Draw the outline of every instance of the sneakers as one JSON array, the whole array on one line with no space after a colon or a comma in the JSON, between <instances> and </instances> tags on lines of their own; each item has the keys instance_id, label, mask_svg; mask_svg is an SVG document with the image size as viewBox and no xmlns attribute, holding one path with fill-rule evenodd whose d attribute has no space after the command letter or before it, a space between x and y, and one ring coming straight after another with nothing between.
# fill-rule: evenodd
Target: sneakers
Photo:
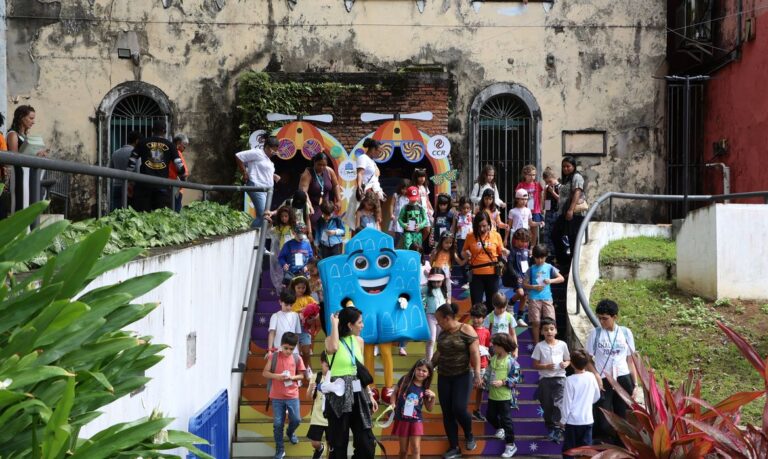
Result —
<instances>
[{"instance_id":1,"label":"sneakers","mask_svg":"<svg viewBox=\"0 0 768 459\"><path fill-rule=\"evenodd\" d=\"M404 347L400 347L399 350L399 355L402 356L406 356L408 355L406 349Z\"/></svg>"},{"instance_id":2,"label":"sneakers","mask_svg":"<svg viewBox=\"0 0 768 459\"><path fill-rule=\"evenodd\" d=\"M497 430L494 435L496 439L504 439L505 437L505 430L502 428L501 428Z\"/></svg>"},{"instance_id":3,"label":"sneakers","mask_svg":"<svg viewBox=\"0 0 768 459\"><path fill-rule=\"evenodd\" d=\"M289 440L291 444L295 445L299 443L299 440L296 434L294 433L289 435Z\"/></svg>"},{"instance_id":4,"label":"sneakers","mask_svg":"<svg viewBox=\"0 0 768 459\"><path fill-rule=\"evenodd\" d=\"M323 443L321 443L320 447L317 449L315 449L313 454L312 459L319 459L322 457L325 447Z\"/></svg>"},{"instance_id":5,"label":"sneakers","mask_svg":"<svg viewBox=\"0 0 768 459\"><path fill-rule=\"evenodd\" d=\"M502 454L501 457L505 458L509 458L514 456L517 452L518 450L515 444L507 444L505 450Z\"/></svg>"},{"instance_id":6,"label":"sneakers","mask_svg":"<svg viewBox=\"0 0 768 459\"><path fill-rule=\"evenodd\" d=\"M467 451L472 451L476 449L477 448L477 444L474 438L469 438L471 439L467 439L466 442L465 446Z\"/></svg>"},{"instance_id":7,"label":"sneakers","mask_svg":"<svg viewBox=\"0 0 768 459\"><path fill-rule=\"evenodd\" d=\"M274 459L284 459L286 455L285 451L283 450L277 450L274 456Z\"/></svg>"},{"instance_id":8,"label":"sneakers","mask_svg":"<svg viewBox=\"0 0 768 459\"><path fill-rule=\"evenodd\" d=\"M461 453L459 449L457 448L453 448L443 454L442 458L445 459L453 459L462 458Z\"/></svg>"},{"instance_id":9,"label":"sneakers","mask_svg":"<svg viewBox=\"0 0 768 459\"><path fill-rule=\"evenodd\" d=\"M479 410L475 410L472 414L475 419L482 422L487 422L487 420Z\"/></svg>"},{"instance_id":10,"label":"sneakers","mask_svg":"<svg viewBox=\"0 0 768 459\"><path fill-rule=\"evenodd\" d=\"M563 440L563 432L560 428L556 428L549 432L548 439L556 444L560 444Z\"/></svg>"},{"instance_id":11,"label":"sneakers","mask_svg":"<svg viewBox=\"0 0 768 459\"><path fill-rule=\"evenodd\" d=\"M520 317L517 321L517 325L520 327L528 327L528 324Z\"/></svg>"},{"instance_id":12,"label":"sneakers","mask_svg":"<svg viewBox=\"0 0 768 459\"><path fill-rule=\"evenodd\" d=\"M463 290L468 290L469 288L469 283L464 283L466 284L463 284L460 288Z\"/></svg>"}]
</instances>

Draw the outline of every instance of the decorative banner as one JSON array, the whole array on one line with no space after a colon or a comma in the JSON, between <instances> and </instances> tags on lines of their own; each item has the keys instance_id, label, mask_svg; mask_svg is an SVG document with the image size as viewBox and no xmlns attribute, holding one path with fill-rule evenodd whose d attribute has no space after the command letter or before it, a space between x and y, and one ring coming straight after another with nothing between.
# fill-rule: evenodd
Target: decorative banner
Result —
<instances>
[{"instance_id":1,"label":"decorative banner","mask_svg":"<svg viewBox=\"0 0 768 459\"><path fill-rule=\"evenodd\" d=\"M455 181L459 178L459 169L453 169L446 172L430 177L430 180L436 185L442 185L443 183Z\"/></svg>"},{"instance_id":2,"label":"decorative banner","mask_svg":"<svg viewBox=\"0 0 768 459\"><path fill-rule=\"evenodd\" d=\"M440 135L436 135L431 137L427 145L427 151L430 157L434 158L439 160L448 158L450 154L451 148L451 144L447 137Z\"/></svg>"},{"instance_id":3,"label":"decorative banner","mask_svg":"<svg viewBox=\"0 0 768 459\"><path fill-rule=\"evenodd\" d=\"M354 161L348 160L344 160L339 163L337 172L340 178L345 181L351 182L356 180L357 174Z\"/></svg>"},{"instance_id":4,"label":"decorative banner","mask_svg":"<svg viewBox=\"0 0 768 459\"><path fill-rule=\"evenodd\" d=\"M378 150L373 154L377 156L370 155L375 162L380 163L385 163L391 159L394 151L394 145L389 142L383 142ZM358 157L360 154L358 152Z\"/></svg>"},{"instance_id":5,"label":"decorative banner","mask_svg":"<svg viewBox=\"0 0 768 459\"><path fill-rule=\"evenodd\" d=\"M294 155L297 149L301 149L302 154L306 159L310 159L325 148L325 143L321 131L311 123L304 121L294 121L280 128L276 135L281 144L285 141L286 145L291 144L290 148L286 146L286 153L292 148L294 152L290 153L290 158Z\"/></svg>"}]
</instances>

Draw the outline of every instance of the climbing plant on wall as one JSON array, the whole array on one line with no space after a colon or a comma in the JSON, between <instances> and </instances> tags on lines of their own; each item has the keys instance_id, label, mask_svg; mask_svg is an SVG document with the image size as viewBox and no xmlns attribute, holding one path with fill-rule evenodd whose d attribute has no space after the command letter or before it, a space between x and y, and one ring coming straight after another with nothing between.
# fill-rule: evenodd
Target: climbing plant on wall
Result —
<instances>
[{"instance_id":1,"label":"climbing plant on wall","mask_svg":"<svg viewBox=\"0 0 768 459\"><path fill-rule=\"evenodd\" d=\"M237 108L239 115L239 133L243 146L247 145L247 139L253 130L259 128L272 129L277 127L282 123L272 123L266 120L266 114L273 112L295 115L308 115L308 100L319 106L334 106L340 98L349 96L364 89L363 85L327 82L277 81L267 73L259 72L245 72L239 77L237 91Z\"/></svg>"}]
</instances>

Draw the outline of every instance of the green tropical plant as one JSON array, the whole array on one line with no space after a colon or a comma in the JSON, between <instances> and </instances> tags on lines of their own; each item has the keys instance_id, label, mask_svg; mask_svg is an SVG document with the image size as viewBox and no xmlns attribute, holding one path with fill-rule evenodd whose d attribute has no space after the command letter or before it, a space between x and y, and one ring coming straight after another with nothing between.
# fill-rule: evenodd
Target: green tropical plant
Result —
<instances>
[{"instance_id":1,"label":"green tropical plant","mask_svg":"<svg viewBox=\"0 0 768 459\"><path fill-rule=\"evenodd\" d=\"M134 299L150 291L170 277L170 273L153 273L82 293L87 285L99 275L122 265L139 255L142 248L131 248L103 255L112 233L109 227L98 229L49 257L39 269L19 276L13 269L29 261L52 245L71 225L64 220L28 233L28 227L47 206L47 202L38 202L0 222L0 360L0 457L7 459L25 457L52 459L64 458L175 457L162 452L183 446L201 457L210 457L193 446L205 441L184 432L163 432L172 420L155 414L137 421L115 425L87 439L77 438L81 428L99 416L99 409L146 384L149 380L143 373L163 359L159 354L166 346L151 343L149 337L136 336L122 328L149 314L157 304L132 304Z\"/></svg>"},{"instance_id":2,"label":"green tropical plant","mask_svg":"<svg viewBox=\"0 0 768 459\"><path fill-rule=\"evenodd\" d=\"M206 201L198 201L183 207L181 212L175 212L169 209L159 209L152 212L137 212L131 208L119 209L100 219L90 219L70 224L55 238L47 249L30 258L20 269L33 269L44 265L50 257L79 242L85 237L102 228L112 228L111 232L104 250L105 254L113 254L125 249L134 247L151 248L177 245L219 235L227 234L248 229L252 218L244 213L214 202Z\"/></svg>"},{"instance_id":3,"label":"green tropical plant","mask_svg":"<svg viewBox=\"0 0 768 459\"><path fill-rule=\"evenodd\" d=\"M761 358L753 346L740 335L722 322L717 321L717 325L736 346L740 352L760 374L765 382L763 390L735 393L715 405L711 405L700 398L701 378L691 370L687 379L676 391L671 390L667 380L663 380L663 390L659 388L652 368L637 355L633 356L645 397L645 405L639 405L612 377L608 377L614 389L631 408L625 419L603 409L608 420L625 446L603 445L580 447L568 451L569 455L599 458L688 459L702 458L710 454L735 459L768 459L768 401L764 406L761 429L748 424L745 428L739 426L741 406L768 394L768 359Z\"/></svg>"}]
</instances>

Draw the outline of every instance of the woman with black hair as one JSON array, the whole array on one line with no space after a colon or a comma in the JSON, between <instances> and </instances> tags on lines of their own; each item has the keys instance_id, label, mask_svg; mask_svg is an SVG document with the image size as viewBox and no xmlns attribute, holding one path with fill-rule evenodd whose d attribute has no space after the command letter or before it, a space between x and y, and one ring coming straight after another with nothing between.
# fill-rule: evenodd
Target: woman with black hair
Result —
<instances>
[{"instance_id":1,"label":"woman with black hair","mask_svg":"<svg viewBox=\"0 0 768 459\"><path fill-rule=\"evenodd\" d=\"M7 133L7 148L9 152L26 153L30 152L27 146L27 140L29 132L35 123L36 115L35 109L29 105L20 105L15 110L11 126ZM11 206L14 211L19 211L28 205L29 197L29 168L14 165L13 174L9 187L12 194L12 202ZM47 157L48 149L43 149L35 152L35 156Z\"/></svg>"},{"instance_id":2,"label":"woman with black hair","mask_svg":"<svg viewBox=\"0 0 768 459\"><path fill-rule=\"evenodd\" d=\"M443 304L437 310L435 316L442 331L437 339L437 349L432 358L432 364L438 371L438 396L443 415L443 422L446 435L449 441L449 450L442 457L446 459L453 459L461 456L458 439L458 426L462 426L466 442L465 446L468 451L475 450L477 445L472 432L472 419L468 409L469 396L472 387L481 387L479 346L477 334L473 327L457 320L458 307L455 303Z\"/></svg>"},{"instance_id":3,"label":"woman with black hair","mask_svg":"<svg viewBox=\"0 0 768 459\"><path fill-rule=\"evenodd\" d=\"M572 254L571 250L575 243L577 234L585 215L584 211L578 213L574 210L578 204L585 202L585 181L582 175L578 172L575 158L571 156L564 156L561 166L562 181L560 189L560 199L558 205L559 216L552 231L552 239L555 246L555 255L561 272L564 276L568 276L570 270Z\"/></svg>"},{"instance_id":4,"label":"woman with black hair","mask_svg":"<svg viewBox=\"0 0 768 459\"><path fill-rule=\"evenodd\" d=\"M326 392L326 405L325 414L328 421L327 439L330 446L330 459L346 459L350 428L353 435L354 458L372 459L375 455L375 438L372 431L372 413L379 409L369 387L362 387L357 375L357 361L362 363L364 342L360 335L363 328L362 311L352 306L342 309L331 317L331 335L325 339L325 348L330 360L331 385L340 390L341 396L335 391Z\"/></svg>"},{"instance_id":5,"label":"woman with black hair","mask_svg":"<svg viewBox=\"0 0 768 459\"><path fill-rule=\"evenodd\" d=\"M307 194L312 207L312 213L310 217L313 228L321 216L321 206L323 202L333 202L336 213L340 211L341 192L339 186L336 174L332 168L328 166L330 161L326 153L323 151L312 157L312 166L305 169L300 178L299 185L299 189Z\"/></svg>"},{"instance_id":6,"label":"woman with black hair","mask_svg":"<svg viewBox=\"0 0 768 459\"><path fill-rule=\"evenodd\" d=\"M506 256L510 253L503 245L502 237L492 229L491 217L485 212L478 212L473 219L473 233L467 235L463 248L464 252L464 257L472 274L470 285L471 304L484 302L489 311L494 309L491 300L499 288L500 275L497 269L497 265L502 256Z\"/></svg>"}]
</instances>

